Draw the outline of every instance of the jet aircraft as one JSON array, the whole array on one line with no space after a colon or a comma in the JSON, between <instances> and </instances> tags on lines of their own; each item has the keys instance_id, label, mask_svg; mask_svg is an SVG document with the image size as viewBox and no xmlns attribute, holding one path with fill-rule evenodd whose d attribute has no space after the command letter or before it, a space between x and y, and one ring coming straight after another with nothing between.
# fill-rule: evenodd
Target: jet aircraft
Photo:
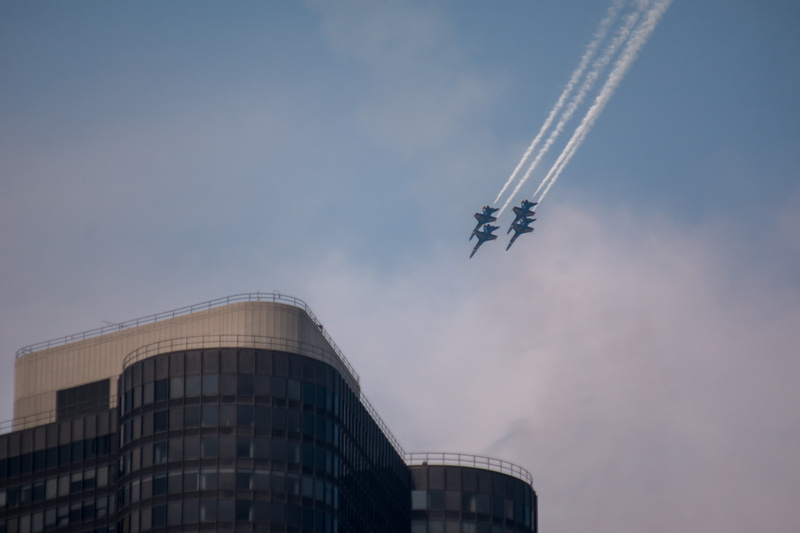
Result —
<instances>
[{"instance_id":1,"label":"jet aircraft","mask_svg":"<svg viewBox=\"0 0 800 533\"><path fill-rule=\"evenodd\" d=\"M478 230L481 226L497 220L497 217L492 215L500 208L495 208L488 206L483 206L483 213L475 213L474 216L478 222L473 231L471 235L469 241L475 236L475 230Z\"/></svg>"},{"instance_id":2,"label":"jet aircraft","mask_svg":"<svg viewBox=\"0 0 800 533\"><path fill-rule=\"evenodd\" d=\"M515 214L515 219L512 223L512 227L507 232L507 234L511 232L513 225L519 222L526 217L530 217L534 215L533 207L539 203L537 202L533 202L523 199L520 206L513 207L513 211Z\"/></svg>"},{"instance_id":3,"label":"jet aircraft","mask_svg":"<svg viewBox=\"0 0 800 533\"><path fill-rule=\"evenodd\" d=\"M509 229L509 232L514 229L515 233L510 240L507 246L506 251L507 251L519 236L523 234L533 232L534 228L530 227L530 224L535 220L528 217L524 217L518 222L514 222Z\"/></svg>"},{"instance_id":4,"label":"jet aircraft","mask_svg":"<svg viewBox=\"0 0 800 533\"><path fill-rule=\"evenodd\" d=\"M478 242L475 246L470 256L471 259L478 249L484 242L493 240L497 239L497 235L492 234L500 227L487 224L481 230L475 229L472 234L478 238Z\"/></svg>"}]
</instances>

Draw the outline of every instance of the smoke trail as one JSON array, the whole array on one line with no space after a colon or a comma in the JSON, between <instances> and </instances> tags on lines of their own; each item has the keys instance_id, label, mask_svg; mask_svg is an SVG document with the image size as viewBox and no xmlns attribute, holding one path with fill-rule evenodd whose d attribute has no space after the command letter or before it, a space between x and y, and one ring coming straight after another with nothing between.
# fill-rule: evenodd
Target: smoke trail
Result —
<instances>
[{"instance_id":1,"label":"smoke trail","mask_svg":"<svg viewBox=\"0 0 800 533\"><path fill-rule=\"evenodd\" d=\"M628 16L614 38L606 48L602 56L595 60L579 91L564 111L557 125L551 132L547 140L538 153L536 157L505 202L499 213L501 214L516 195L538 165L542 158L549 150L552 145L559 136L597 80L622 45L628 38L633 28L643 12L638 10ZM535 197L547 182L543 179L533 196Z\"/></svg>"},{"instance_id":2,"label":"smoke trail","mask_svg":"<svg viewBox=\"0 0 800 533\"><path fill-rule=\"evenodd\" d=\"M615 0L609 8L605 17L601 22L592 40L588 46L578 66L573 73L567 85L538 133L507 181L502 188L494 203L498 202L500 198L515 178L517 174L537 145L566 101L602 42L605 38L611 24L615 21L619 11L624 5L627 0Z\"/></svg>"},{"instance_id":3,"label":"smoke trail","mask_svg":"<svg viewBox=\"0 0 800 533\"><path fill-rule=\"evenodd\" d=\"M538 200L540 204L580 145L627 72L629 68L635 60L639 52L654 30L660 18L670 5L673 0L657 0L655 4L647 13L645 19L636 30L621 54L601 91L579 126L544 180L549 182L547 186Z\"/></svg>"}]
</instances>

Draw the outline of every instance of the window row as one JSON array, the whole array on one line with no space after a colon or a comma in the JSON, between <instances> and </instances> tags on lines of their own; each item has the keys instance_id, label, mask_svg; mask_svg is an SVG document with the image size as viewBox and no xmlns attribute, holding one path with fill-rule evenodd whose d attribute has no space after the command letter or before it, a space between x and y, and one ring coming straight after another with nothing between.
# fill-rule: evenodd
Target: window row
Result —
<instances>
[{"instance_id":1,"label":"window row","mask_svg":"<svg viewBox=\"0 0 800 533\"><path fill-rule=\"evenodd\" d=\"M109 466L103 466L41 480L14 487L0 490L0 510L14 508L20 505L26 505L98 488L106 487L109 483L109 473L113 478L113 472L109 472Z\"/></svg>"},{"instance_id":2,"label":"window row","mask_svg":"<svg viewBox=\"0 0 800 533\"><path fill-rule=\"evenodd\" d=\"M175 406L164 410L143 413L122 424L121 439L122 446L140 438L167 431L177 431L188 428L243 427L269 428L297 436L302 435L324 441L338 446L339 427L333 418L297 410L259 405L211 404L213 405Z\"/></svg>"},{"instance_id":3,"label":"window row","mask_svg":"<svg viewBox=\"0 0 800 533\"><path fill-rule=\"evenodd\" d=\"M158 355L133 364L123 372L121 385L124 390L147 383L178 376L244 374L290 378L327 386L332 389L338 386L339 376L332 366L312 358L290 353L265 350L231 349L215 349L211 350L197 350Z\"/></svg>"},{"instance_id":4,"label":"window row","mask_svg":"<svg viewBox=\"0 0 800 533\"><path fill-rule=\"evenodd\" d=\"M62 506L46 508L42 511L26 514L14 519L7 520L4 524L0 520L0 532L5 531L9 533L38 533L81 523L86 521L100 519L107 517L112 520L115 512L115 496L104 496L99 498L87 499Z\"/></svg>"},{"instance_id":5,"label":"window row","mask_svg":"<svg viewBox=\"0 0 800 533\"><path fill-rule=\"evenodd\" d=\"M493 496L486 494L478 494L467 492L435 490L411 490L411 496L412 510L433 510L458 511L516 521L521 524L530 525L530 507L521 502L511 500L498 496Z\"/></svg>"},{"instance_id":6,"label":"window row","mask_svg":"<svg viewBox=\"0 0 800 533\"><path fill-rule=\"evenodd\" d=\"M110 449L111 435L107 435L99 437L87 439L63 445L0 460L0 479L37 472L53 467L66 465L70 463L108 455Z\"/></svg>"},{"instance_id":7,"label":"window row","mask_svg":"<svg viewBox=\"0 0 800 533\"><path fill-rule=\"evenodd\" d=\"M258 469L239 471L233 469L205 470L166 473L135 480L125 485L120 491L120 505L124 506L168 494L185 494L201 491L259 491L303 497L339 509L339 491L337 486L332 482L310 476Z\"/></svg>"},{"instance_id":8,"label":"window row","mask_svg":"<svg viewBox=\"0 0 800 533\"><path fill-rule=\"evenodd\" d=\"M164 379L138 386L124 392L120 397L120 406L123 414L139 407L161 401L185 398L228 396L253 397L270 397L299 402L333 411L337 402L337 395L330 389L313 383L277 377L236 374L232 375L212 375L176 377Z\"/></svg>"},{"instance_id":9,"label":"window row","mask_svg":"<svg viewBox=\"0 0 800 533\"><path fill-rule=\"evenodd\" d=\"M246 459L269 460L275 463L301 464L317 471L338 478L340 469L339 456L327 448L316 446L311 442L298 442L256 437L228 435L226 436L207 436L187 438L174 438L167 441L158 442L125 452L120 458L120 475L126 475L154 465L201 459Z\"/></svg>"},{"instance_id":10,"label":"window row","mask_svg":"<svg viewBox=\"0 0 800 533\"><path fill-rule=\"evenodd\" d=\"M413 520L411 526L411 533L517 533L530 533L531 529L527 528L503 527L503 525L484 523L465 522L449 520Z\"/></svg>"},{"instance_id":11,"label":"window row","mask_svg":"<svg viewBox=\"0 0 800 533\"><path fill-rule=\"evenodd\" d=\"M246 522L300 528L304 530L328 533L339 533L338 520L335 514L322 509L283 503L241 500L204 500L196 501L189 500L181 502L172 502L151 507L146 506L130 515L130 533L137 533L160 527L202 523L233 522Z\"/></svg>"}]
</instances>

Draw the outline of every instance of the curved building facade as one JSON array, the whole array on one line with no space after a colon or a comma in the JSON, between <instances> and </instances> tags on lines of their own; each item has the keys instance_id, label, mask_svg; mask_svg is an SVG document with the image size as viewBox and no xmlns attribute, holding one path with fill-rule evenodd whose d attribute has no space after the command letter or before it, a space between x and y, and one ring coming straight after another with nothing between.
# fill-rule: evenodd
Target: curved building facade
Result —
<instances>
[{"instance_id":1,"label":"curved building facade","mask_svg":"<svg viewBox=\"0 0 800 533\"><path fill-rule=\"evenodd\" d=\"M411 533L535 533L537 529L537 499L530 482L530 475L525 471L502 461L458 454L429 454L429 459L410 465L412 477L411 508Z\"/></svg>"},{"instance_id":2,"label":"curved building facade","mask_svg":"<svg viewBox=\"0 0 800 533\"><path fill-rule=\"evenodd\" d=\"M536 497L530 482L487 466L414 464L361 393L358 376L306 306L298 300L258 294L239 296L121 324L112 332L99 330L26 348L18 351L16 407L23 416L11 423L12 432L0 436L0 532L38 533L53 531L121 533L200 531L240 532L401 533L536 531ZM72 370L59 379L58 370L66 361L90 365L96 357L104 360L92 368Z\"/></svg>"}]
</instances>

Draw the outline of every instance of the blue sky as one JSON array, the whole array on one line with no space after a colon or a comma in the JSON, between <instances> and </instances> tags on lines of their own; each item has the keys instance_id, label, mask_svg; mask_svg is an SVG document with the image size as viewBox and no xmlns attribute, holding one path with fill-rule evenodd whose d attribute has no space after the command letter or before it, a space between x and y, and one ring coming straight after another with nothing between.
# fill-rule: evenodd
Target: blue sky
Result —
<instances>
[{"instance_id":1,"label":"blue sky","mask_svg":"<svg viewBox=\"0 0 800 533\"><path fill-rule=\"evenodd\" d=\"M501 2L212 2L58 3L3 2L0 8L0 365L4 377L0 419L11 419L13 353L24 345L231 294L278 290L306 300L360 373L366 393L407 450L490 454L530 469L541 500L541 527L549 531L788 530L796 525L795 501L800 493L798 359L800 308L800 9L796 2L741 0L674 1L537 214L536 231L505 252L502 237L468 260L473 212L494 199L566 85L610 2L513 0ZM533 175L520 194L531 195L542 176Z\"/></svg>"}]
</instances>

